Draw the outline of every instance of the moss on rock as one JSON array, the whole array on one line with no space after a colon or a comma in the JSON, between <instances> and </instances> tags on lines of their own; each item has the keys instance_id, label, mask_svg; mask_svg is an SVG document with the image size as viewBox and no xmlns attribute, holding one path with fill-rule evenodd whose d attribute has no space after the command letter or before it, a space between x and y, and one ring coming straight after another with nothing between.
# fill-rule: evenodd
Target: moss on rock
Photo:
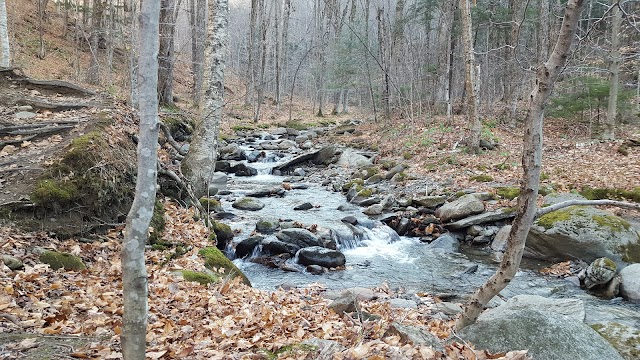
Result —
<instances>
[{"instance_id":1,"label":"moss on rock","mask_svg":"<svg viewBox=\"0 0 640 360\"><path fill-rule=\"evenodd\" d=\"M199 251L199 255L205 259L205 267L213 271L222 271L223 274L232 278L241 277L245 284L251 286L251 284L247 277L234 265L232 261L227 258L218 248L214 247L207 247Z\"/></svg>"},{"instance_id":2,"label":"moss on rock","mask_svg":"<svg viewBox=\"0 0 640 360\"><path fill-rule=\"evenodd\" d=\"M343 192L347 192L354 184L358 185L361 187L365 186L364 185L364 180L361 178L356 178L349 181L342 186L342 190ZM363 189L361 189L356 190L359 191Z\"/></svg>"},{"instance_id":3,"label":"moss on rock","mask_svg":"<svg viewBox=\"0 0 640 360\"><path fill-rule=\"evenodd\" d=\"M611 228L614 231L619 231L628 230L631 226L631 224L625 220L619 217L611 215L593 215L592 218L598 225Z\"/></svg>"},{"instance_id":4,"label":"moss on rock","mask_svg":"<svg viewBox=\"0 0 640 360\"><path fill-rule=\"evenodd\" d=\"M67 253L46 250L41 254L39 258L42 263L47 264L54 270L59 270L57 269L63 268L66 270L78 271L86 269L86 265L85 265L80 257Z\"/></svg>"},{"instance_id":5,"label":"moss on rock","mask_svg":"<svg viewBox=\"0 0 640 360\"><path fill-rule=\"evenodd\" d=\"M496 190L496 194L503 198L509 199L511 200L519 196L520 194L520 188L514 187L498 187Z\"/></svg>"},{"instance_id":6,"label":"moss on rock","mask_svg":"<svg viewBox=\"0 0 640 360\"><path fill-rule=\"evenodd\" d=\"M572 215L572 211L579 207L575 206L572 206L564 209L557 210L549 213L542 216L536 220L536 224L541 226L545 228L545 229L549 229L553 227L555 223L562 221L566 221L570 219Z\"/></svg>"},{"instance_id":7,"label":"moss on rock","mask_svg":"<svg viewBox=\"0 0 640 360\"><path fill-rule=\"evenodd\" d=\"M611 199L624 199L636 202L640 202L640 187L636 187L632 190L628 190L615 188L598 188L584 187L579 193L586 198L590 200Z\"/></svg>"},{"instance_id":8,"label":"moss on rock","mask_svg":"<svg viewBox=\"0 0 640 360\"><path fill-rule=\"evenodd\" d=\"M64 180L45 179L38 182L35 188L31 193L30 200L37 206L45 208L55 208L61 206L66 205L76 198L78 191L74 184L68 181Z\"/></svg>"},{"instance_id":9,"label":"moss on rock","mask_svg":"<svg viewBox=\"0 0 640 360\"><path fill-rule=\"evenodd\" d=\"M203 208L209 211L219 212L222 210L222 206L219 200L212 198L203 197L199 199L199 201Z\"/></svg>"},{"instance_id":10,"label":"moss on rock","mask_svg":"<svg viewBox=\"0 0 640 360\"><path fill-rule=\"evenodd\" d=\"M472 176L471 175L470 180L477 182L490 182L494 180L490 175L482 174L480 175Z\"/></svg>"},{"instance_id":11,"label":"moss on rock","mask_svg":"<svg viewBox=\"0 0 640 360\"><path fill-rule=\"evenodd\" d=\"M226 224L216 221L212 221L211 228L215 235L218 246L218 248L225 247L227 243L233 239L234 233L230 226Z\"/></svg>"},{"instance_id":12,"label":"moss on rock","mask_svg":"<svg viewBox=\"0 0 640 360\"><path fill-rule=\"evenodd\" d=\"M202 285L206 285L212 283L216 283L220 281L220 277L207 273L188 270L182 270L181 273L183 277L186 281L196 282Z\"/></svg>"}]
</instances>

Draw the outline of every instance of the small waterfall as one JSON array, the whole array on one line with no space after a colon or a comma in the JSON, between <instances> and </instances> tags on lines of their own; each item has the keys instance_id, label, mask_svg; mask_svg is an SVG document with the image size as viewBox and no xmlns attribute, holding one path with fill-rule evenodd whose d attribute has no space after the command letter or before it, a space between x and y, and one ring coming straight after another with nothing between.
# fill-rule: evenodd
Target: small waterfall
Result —
<instances>
[{"instance_id":1,"label":"small waterfall","mask_svg":"<svg viewBox=\"0 0 640 360\"><path fill-rule=\"evenodd\" d=\"M346 250L366 246L375 246L379 244L386 246L392 243L400 240L400 236L391 228L383 224L378 224L372 227L364 226L355 226L350 224L346 224L350 232L333 229L331 229L331 235L340 250Z\"/></svg>"}]
</instances>

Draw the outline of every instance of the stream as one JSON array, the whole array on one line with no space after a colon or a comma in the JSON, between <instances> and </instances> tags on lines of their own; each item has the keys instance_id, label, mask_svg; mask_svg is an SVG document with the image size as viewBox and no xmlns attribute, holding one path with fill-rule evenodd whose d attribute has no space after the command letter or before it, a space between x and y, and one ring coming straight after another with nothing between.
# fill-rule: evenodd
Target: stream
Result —
<instances>
[{"instance_id":1,"label":"stream","mask_svg":"<svg viewBox=\"0 0 640 360\"><path fill-rule=\"evenodd\" d=\"M394 230L362 213L362 208L348 203L342 193L330 191L318 183L306 183L287 191L284 197L263 197L259 199L266 206L258 211L247 211L235 209L231 206L234 201L257 189L281 187L283 182L294 183L291 177L271 175L269 170L292 156L288 155L275 162L261 162L248 164L258 170L258 175L245 177L230 175L225 192L219 195L224 210L236 216L223 221L240 232L234 238L234 244L246 238L254 231L256 222L262 218L275 218L291 220L307 225L316 224L320 227L333 230L335 240L346 259L346 269L315 275L307 272L292 259L287 262L301 271L294 272L271 268L247 260L235 259L234 263L245 273L255 288L273 290L283 285L302 287L312 283L322 283L330 289L340 289L354 287L374 287L386 282L392 290L400 289L406 294L425 292L433 294L443 294L460 303L468 297L496 271L497 264L491 260L489 254L476 247L463 246L460 253L454 253L438 248L434 248L416 238L398 236ZM521 269L509 285L489 304L495 306L516 295L527 294L561 298L576 298L584 300L587 324L616 322L640 330L640 305L627 302L621 299L603 300L589 294L568 280L542 275L535 270L551 264L524 259ZM357 226L351 228L340 220L347 216L353 216L359 220ZM306 202L316 205L311 209L302 211L292 210L295 206ZM231 246L228 253L233 259L233 250Z\"/></svg>"}]
</instances>

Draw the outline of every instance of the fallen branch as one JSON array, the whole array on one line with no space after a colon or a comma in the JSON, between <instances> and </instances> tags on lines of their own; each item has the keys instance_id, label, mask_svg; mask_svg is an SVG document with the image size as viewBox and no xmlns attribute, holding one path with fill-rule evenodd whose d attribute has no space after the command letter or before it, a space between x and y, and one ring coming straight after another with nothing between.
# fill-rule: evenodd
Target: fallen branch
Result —
<instances>
[{"instance_id":1,"label":"fallen branch","mask_svg":"<svg viewBox=\"0 0 640 360\"><path fill-rule=\"evenodd\" d=\"M159 120L159 124L160 128L163 132L167 141L178 153L179 154L184 157L187 153L183 151L181 146L175 140L172 136L170 130L167 125L160 121Z\"/></svg>"},{"instance_id":2,"label":"fallen branch","mask_svg":"<svg viewBox=\"0 0 640 360\"><path fill-rule=\"evenodd\" d=\"M56 112L85 108L86 107L93 106L93 104L87 103L84 104L80 103L57 103L39 100L37 99L23 99L25 98L14 101L18 105L27 105L31 106L36 109L43 109L50 110Z\"/></svg>"},{"instance_id":3,"label":"fallen branch","mask_svg":"<svg viewBox=\"0 0 640 360\"><path fill-rule=\"evenodd\" d=\"M71 125L63 125L59 126L33 128L16 129L10 130L0 129L0 135L44 135L55 134L61 132L70 130L75 127Z\"/></svg>"},{"instance_id":4,"label":"fallen branch","mask_svg":"<svg viewBox=\"0 0 640 360\"><path fill-rule=\"evenodd\" d=\"M538 218L544 215L549 213L566 207L573 206L613 206L637 210L640 210L640 204L620 201L610 200L570 200L562 202L538 209L535 217Z\"/></svg>"},{"instance_id":5,"label":"fallen branch","mask_svg":"<svg viewBox=\"0 0 640 360\"><path fill-rule=\"evenodd\" d=\"M3 318L8 320L17 325L21 326L19 318L14 315L6 313L0 313L0 318Z\"/></svg>"},{"instance_id":6,"label":"fallen branch","mask_svg":"<svg viewBox=\"0 0 640 360\"><path fill-rule=\"evenodd\" d=\"M179 175L172 171L163 167L163 166L158 160L158 174L166 176L175 181L178 186L185 192L192 203L198 210L202 218L207 219L206 225L209 226L209 221L208 212L204 208L198 199L193 192L187 181L183 180Z\"/></svg>"},{"instance_id":7,"label":"fallen branch","mask_svg":"<svg viewBox=\"0 0 640 360\"><path fill-rule=\"evenodd\" d=\"M37 135L32 135L30 136L18 139L14 139L1 142L0 143L0 148L1 148L7 145L14 145L21 144L25 141L29 141L37 137Z\"/></svg>"}]
</instances>

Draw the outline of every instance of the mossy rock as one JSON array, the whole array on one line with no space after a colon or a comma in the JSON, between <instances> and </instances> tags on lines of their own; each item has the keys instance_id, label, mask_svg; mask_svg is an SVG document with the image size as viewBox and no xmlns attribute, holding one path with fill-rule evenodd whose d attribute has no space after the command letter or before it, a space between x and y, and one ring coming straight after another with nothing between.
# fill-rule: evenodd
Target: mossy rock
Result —
<instances>
[{"instance_id":1,"label":"mossy rock","mask_svg":"<svg viewBox=\"0 0 640 360\"><path fill-rule=\"evenodd\" d=\"M226 224L216 221L212 221L211 229L215 235L217 242L217 247L220 249L224 249L229 242L233 239L234 233L230 226Z\"/></svg>"},{"instance_id":2,"label":"mossy rock","mask_svg":"<svg viewBox=\"0 0 640 360\"><path fill-rule=\"evenodd\" d=\"M149 243L154 244L158 243L161 239L166 225L164 217L165 210L162 202L156 200L154 207L153 212L152 218L150 224Z\"/></svg>"},{"instance_id":3,"label":"mossy rock","mask_svg":"<svg viewBox=\"0 0 640 360\"><path fill-rule=\"evenodd\" d=\"M481 175L477 175L473 176L470 177L470 180L477 182L490 182L494 180L490 175L482 174Z\"/></svg>"},{"instance_id":4,"label":"mossy rock","mask_svg":"<svg viewBox=\"0 0 640 360\"><path fill-rule=\"evenodd\" d=\"M520 188L514 187L498 187L496 190L496 194L503 198L510 199L510 200L514 199L520 195Z\"/></svg>"},{"instance_id":5,"label":"mossy rock","mask_svg":"<svg viewBox=\"0 0 640 360\"><path fill-rule=\"evenodd\" d=\"M626 359L640 359L640 331L636 328L618 323L612 322L610 323L589 325L604 338Z\"/></svg>"},{"instance_id":6,"label":"mossy rock","mask_svg":"<svg viewBox=\"0 0 640 360\"><path fill-rule=\"evenodd\" d=\"M183 277L186 281L196 282L202 285L207 285L213 283L217 283L220 281L220 277L207 273L188 270L182 270L181 273Z\"/></svg>"},{"instance_id":7,"label":"mossy rock","mask_svg":"<svg viewBox=\"0 0 640 360\"><path fill-rule=\"evenodd\" d=\"M86 269L86 265L85 265L80 257L67 253L45 250L40 256L39 258L42 263L47 264L54 270L59 270L57 269L63 268L66 270L78 271Z\"/></svg>"},{"instance_id":8,"label":"mossy rock","mask_svg":"<svg viewBox=\"0 0 640 360\"><path fill-rule=\"evenodd\" d=\"M222 206L219 200L212 198L203 197L199 199L199 201L203 208L211 212L221 212L222 210Z\"/></svg>"},{"instance_id":9,"label":"mossy rock","mask_svg":"<svg viewBox=\"0 0 640 360\"><path fill-rule=\"evenodd\" d=\"M628 190L615 188L598 188L584 187L579 193L586 198L590 200L611 199L620 199L627 200L635 202L640 202L640 187L636 187L632 190Z\"/></svg>"},{"instance_id":10,"label":"mossy rock","mask_svg":"<svg viewBox=\"0 0 640 360\"><path fill-rule=\"evenodd\" d=\"M251 211L258 211L262 209L265 205L261 202L256 199L249 197L245 197L235 201L232 205L232 207L237 209Z\"/></svg>"},{"instance_id":11,"label":"mossy rock","mask_svg":"<svg viewBox=\"0 0 640 360\"><path fill-rule=\"evenodd\" d=\"M233 262L226 257L217 247L207 247L199 251L199 255L205 259L205 267L213 271L217 271L221 270L224 275L233 278L237 277L241 277L244 284L251 286L251 284L247 277L237 268Z\"/></svg>"},{"instance_id":12,"label":"mossy rock","mask_svg":"<svg viewBox=\"0 0 640 360\"><path fill-rule=\"evenodd\" d=\"M525 256L553 261L577 258L589 262L602 257L608 257L617 262L640 262L640 234L625 220L607 211L587 206L571 206L544 215L536 220L529 233L526 243Z\"/></svg>"},{"instance_id":13,"label":"mossy rock","mask_svg":"<svg viewBox=\"0 0 640 360\"><path fill-rule=\"evenodd\" d=\"M343 183L342 190L343 192L347 192L352 186L352 185L356 184L362 187L363 185L364 187L364 180L361 178L356 178L354 179L353 179L344 184ZM359 189L358 191L362 190L363 189Z\"/></svg>"}]
</instances>

